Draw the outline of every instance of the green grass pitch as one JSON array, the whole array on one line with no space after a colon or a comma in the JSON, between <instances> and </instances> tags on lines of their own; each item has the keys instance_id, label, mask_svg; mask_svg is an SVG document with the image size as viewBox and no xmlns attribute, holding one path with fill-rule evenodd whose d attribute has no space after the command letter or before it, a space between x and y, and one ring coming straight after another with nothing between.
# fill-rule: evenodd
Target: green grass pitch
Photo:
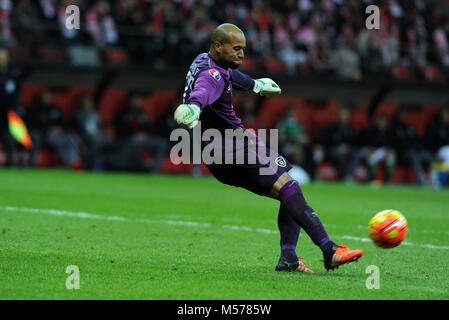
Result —
<instances>
[{"instance_id":1,"label":"green grass pitch","mask_svg":"<svg viewBox=\"0 0 449 320\"><path fill-rule=\"evenodd\" d=\"M297 251L315 274L281 273L273 271L279 256L279 235L277 231L278 201L257 196L245 190L224 185L210 177L198 179L183 176L83 173L55 170L34 170L0 169L0 299L216 299L267 299L272 300L305 299L449 299L449 192L413 187L373 187L318 182L303 187L306 199L317 212L333 241L366 251L361 261L328 272L324 269L321 252L302 230ZM367 223L376 212L389 208L400 210L409 221L409 230L404 243L393 249L377 249L367 238ZM67 266L78 266L80 289L67 290ZM379 269L379 289L368 289L366 285L368 277L367 267L373 265Z\"/></svg>"}]
</instances>

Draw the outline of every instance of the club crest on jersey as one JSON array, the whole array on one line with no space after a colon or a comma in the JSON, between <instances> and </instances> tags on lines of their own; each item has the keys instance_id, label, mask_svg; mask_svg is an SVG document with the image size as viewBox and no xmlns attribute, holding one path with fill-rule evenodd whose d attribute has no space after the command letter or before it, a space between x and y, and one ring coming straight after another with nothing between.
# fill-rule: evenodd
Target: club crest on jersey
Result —
<instances>
[{"instance_id":1,"label":"club crest on jersey","mask_svg":"<svg viewBox=\"0 0 449 320\"><path fill-rule=\"evenodd\" d=\"M280 167L286 167L287 163L286 165L286 161L282 156L278 156L275 160L276 165L278 165Z\"/></svg>"},{"instance_id":2,"label":"club crest on jersey","mask_svg":"<svg viewBox=\"0 0 449 320\"><path fill-rule=\"evenodd\" d=\"M210 68L209 73L215 80L219 81L221 79L221 75L220 72L214 69L211 69Z\"/></svg>"}]
</instances>

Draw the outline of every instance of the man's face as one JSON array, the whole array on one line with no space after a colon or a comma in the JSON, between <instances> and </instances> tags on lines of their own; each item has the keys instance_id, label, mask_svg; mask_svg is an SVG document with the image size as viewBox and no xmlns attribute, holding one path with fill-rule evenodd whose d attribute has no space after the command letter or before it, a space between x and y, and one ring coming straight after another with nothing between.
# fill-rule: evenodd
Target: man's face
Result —
<instances>
[{"instance_id":1,"label":"man's face","mask_svg":"<svg viewBox=\"0 0 449 320\"><path fill-rule=\"evenodd\" d=\"M222 43L217 42L215 45L216 46L216 50L219 55L220 59L220 63L229 68L236 69L241 66L244 56L244 51L246 48L246 40L244 34L239 32L235 32L230 35L229 41Z\"/></svg>"}]
</instances>

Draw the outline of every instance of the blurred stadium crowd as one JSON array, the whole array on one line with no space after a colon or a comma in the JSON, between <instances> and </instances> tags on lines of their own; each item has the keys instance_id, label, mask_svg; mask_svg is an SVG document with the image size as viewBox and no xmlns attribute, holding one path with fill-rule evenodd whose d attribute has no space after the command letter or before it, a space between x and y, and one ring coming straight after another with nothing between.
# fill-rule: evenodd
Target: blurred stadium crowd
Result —
<instances>
[{"instance_id":1,"label":"blurred stadium crowd","mask_svg":"<svg viewBox=\"0 0 449 320\"><path fill-rule=\"evenodd\" d=\"M444 1L404 0L289 0L281 1L259 0L75 0L0 0L0 42L12 49L17 60L39 56L47 62L71 63L80 65L121 64L146 64L151 63L160 68L182 66L190 62L193 56L208 46L210 33L219 23L230 22L240 26L247 36L247 54L243 67L247 69L285 72L292 76L308 73L317 74L335 74L345 78L357 80L369 74L409 79L414 77L431 81L447 81L449 64L449 20L436 3ZM380 7L381 29L374 32L365 28L366 8L370 3ZM65 9L70 4L77 4L81 11L81 23L85 28L68 30L65 26L67 15Z\"/></svg>"},{"instance_id":2,"label":"blurred stadium crowd","mask_svg":"<svg viewBox=\"0 0 449 320\"><path fill-rule=\"evenodd\" d=\"M20 84L20 70L13 69L10 61L97 67L108 65L148 65L163 70L174 67L186 69L195 55L208 49L211 30L224 21L240 25L247 37L247 52L242 69L247 72L256 71L271 74L278 72L290 77L307 74L328 75L358 81L370 76L426 80L430 82L446 83L449 78L449 19L435 3L421 0L391 0L387 1L335 0L237 1L225 0L114 0L108 1L0 0L0 71L1 75L0 106L0 165L19 166L63 166L77 170L107 170L207 174L205 166L173 165L168 156L170 148L169 135L177 126L173 119L173 110L181 102L181 92L149 89L150 93L133 92L118 88L106 89L98 98L96 88L71 87L61 94L39 84ZM236 93L234 107L248 128L279 128L280 151L293 163L305 169L312 179L371 181L379 183L409 183L428 184L434 164L446 161L449 167L449 106L427 106L417 109L406 109L397 104L383 103L373 109L368 102L359 107L332 100L310 102L298 97L282 97L265 98ZM8 131L6 111L10 107L24 119L33 142L32 150L26 150L13 140ZM382 29L368 31L365 27L365 8L369 3L380 6ZM84 28L69 30L64 26L67 16L65 9L70 3L80 6Z\"/></svg>"}]
</instances>

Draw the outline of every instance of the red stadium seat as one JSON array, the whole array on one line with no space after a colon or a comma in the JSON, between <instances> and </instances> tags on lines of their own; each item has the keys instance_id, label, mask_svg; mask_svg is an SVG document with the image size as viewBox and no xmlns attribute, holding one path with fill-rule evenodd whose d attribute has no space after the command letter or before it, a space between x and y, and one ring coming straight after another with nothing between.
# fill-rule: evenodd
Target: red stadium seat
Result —
<instances>
[{"instance_id":1,"label":"red stadium seat","mask_svg":"<svg viewBox=\"0 0 449 320\"><path fill-rule=\"evenodd\" d=\"M401 165L397 165L390 180L391 183L405 183L416 184L417 180L416 176L413 170L409 167L399 164Z\"/></svg>"},{"instance_id":2,"label":"red stadium seat","mask_svg":"<svg viewBox=\"0 0 449 320\"><path fill-rule=\"evenodd\" d=\"M166 110L171 107L175 100L177 95L177 91L155 91L148 95L143 101L143 107L150 117L150 121L154 123L162 115L163 115Z\"/></svg>"},{"instance_id":3,"label":"red stadium seat","mask_svg":"<svg viewBox=\"0 0 449 320\"><path fill-rule=\"evenodd\" d=\"M414 127L417 131L419 135L423 135L424 133L426 124L423 117L423 113L421 109L407 109L405 112L406 122L410 125Z\"/></svg>"},{"instance_id":4,"label":"red stadium seat","mask_svg":"<svg viewBox=\"0 0 449 320\"><path fill-rule=\"evenodd\" d=\"M63 111L65 115L69 115L70 107L70 100L69 93L66 91L52 91L51 93L51 97L52 103L56 105L58 107Z\"/></svg>"},{"instance_id":5,"label":"red stadium seat","mask_svg":"<svg viewBox=\"0 0 449 320\"><path fill-rule=\"evenodd\" d=\"M338 180L338 173L334 165L330 162L324 162L320 164L319 164L317 169L317 173L320 179L324 181L334 181Z\"/></svg>"},{"instance_id":6,"label":"red stadium seat","mask_svg":"<svg viewBox=\"0 0 449 320\"><path fill-rule=\"evenodd\" d=\"M71 116L79 104L80 99L84 94L88 94L93 95L95 90L91 87L81 86L74 86L64 90L54 90L50 91L51 95L52 102L63 111L66 116ZM42 86L29 84L23 88L21 99L21 102L24 106L29 107L33 104L40 94L44 89Z\"/></svg>"},{"instance_id":7,"label":"red stadium seat","mask_svg":"<svg viewBox=\"0 0 449 320\"><path fill-rule=\"evenodd\" d=\"M102 96L100 102L99 108L98 110L101 117L105 124L110 124L113 122L115 114L120 108L124 106L127 101L128 96L128 92L126 90L118 88L110 88L105 91Z\"/></svg>"},{"instance_id":8,"label":"red stadium seat","mask_svg":"<svg viewBox=\"0 0 449 320\"><path fill-rule=\"evenodd\" d=\"M426 127L427 127L428 124L434 120L435 116L441 111L442 107L441 105L435 105L427 104L422 106L422 115L423 121Z\"/></svg>"},{"instance_id":9,"label":"red stadium seat","mask_svg":"<svg viewBox=\"0 0 449 320\"><path fill-rule=\"evenodd\" d=\"M429 81L443 81L444 79L444 77L441 71L434 67L430 66L427 66L424 71L425 79Z\"/></svg>"},{"instance_id":10,"label":"red stadium seat","mask_svg":"<svg viewBox=\"0 0 449 320\"><path fill-rule=\"evenodd\" d=\"M105 50L105 57L107 62L113 64L127 64L129 59L127 53L123 49L119 48L109 48Z\"/></svg>"},{"instance_id":11,"label":"red stadium seat","mask_svg":"<svg viewBox=\"0 0 449 320\"><path fill-rule=\"evenodd\" d=\"M64 50L58 47L54 46L46 45L42 45L44 46L41 46L37 49L38 55L41 60L42 61L48 63L62 63L66 62L66 56Z\"/></svg>"},{"instance_id":12,"label":"red stadium seat","mask_svg":"<svg viewBox=\"0 0 449 320\"><path fill-rule=\"evenodd\" d=\"M267 71L272 72L284 72L285 70L285 66L283 62L282 61L275 58L268 58L264 61L264 65Z\"/></svg>"},{"instance_id":13,"label":"red stadium seat","mask_svg":"<svg viewBox=\"0 0 449 320\"><path fill-rule=\"evenodd\" d=\"M257 69L257 64L255 60L250 57L245 57L243 60L242 64L240 67L241 70L244 71L253 71Z\"/></svg>"},{"instance_id":14,"label":"red stadium seat","mask_svg":"<svg viewBox=\"0 0 449 320\"><path fill-rule=\"evenodd\" d=\"M397 66L392 69L392 74L395 78L402 79L408 79L413 76L412 75L410 71L407 67L403 66Z\"/></svg>"},{"instance_id":15,"label":"red stadium seat","mask_svg":"<svg viewBox=\"0 0 449 320\"><path fill-rule=\"evenodd\" d=\"M394 103L384 102L386 103L381 103L377 108L375 113L376 115L381 114L382 114L386 115L389 120L391 120L397 111L398 107L398 104Z\"/></svg>"},{"instance_id":16,"label":"red stadium seat","mask_svg":"<svg viewBox=\"0 0 449 320\"><path fill-rule=\"evenodd\" d=\"M312 130L315 131L319 130L323 128L330 123L336 119L338 113L339 105L338 101L334 100L330 100L327 104L323 106L319 106L309 105L312 109L311 116L312 114L312 126L313 126Z\"/></svg>"},{"instance_id":17,"label":"red stadium seat","mask_svg":"<svg viewBox=\"0 0 449 320\"><path fill-rule=\"evenodd\" d=\"M63 165L62 161L59 156L55 151L51 149L46 146L44 146L37 156L35 165L38 167L45 168L50 167L61 166Z\"/></svg>"},{"instance_id":18,"label":"red stadium seat","mask_svg":"<svg viewBox=\"0 0 449 320\"><path fill-rule=\"evenodd\" d=\"M20 104L24 106L25 108L29 108L33 105L40 95L44 88L41 84L28 83L24 83L21 90L20 100Z\"/></svg>"},{"instance_id":19,"label":"red stadium seat","mask_svg":"<svg viewBox=\"0 0 449 320\"><path fill-rule=\"evenodd\" d=\"M369 124L369 121L367 113L368 109L368 103L365 103L360 106L352 110L351 115L350 121L353 128L356 132L361 130Z\"/></svg>"},{"instance_id":20,"label":"red stadium seat","mask_svg":"<svg viewBox=\"0 0 449 320\"><path fill-rule=\"evenodd\" d=\"M260 115L259 115L263 123L265 124L266 128L275 128L277 123L282 117L285 113L289 104L295 104L299 109L304 102L301 98L292 98L286 97L277 96L273 97L270 97L265 100L261 108Z\"/></svg>"}]
</instances>

